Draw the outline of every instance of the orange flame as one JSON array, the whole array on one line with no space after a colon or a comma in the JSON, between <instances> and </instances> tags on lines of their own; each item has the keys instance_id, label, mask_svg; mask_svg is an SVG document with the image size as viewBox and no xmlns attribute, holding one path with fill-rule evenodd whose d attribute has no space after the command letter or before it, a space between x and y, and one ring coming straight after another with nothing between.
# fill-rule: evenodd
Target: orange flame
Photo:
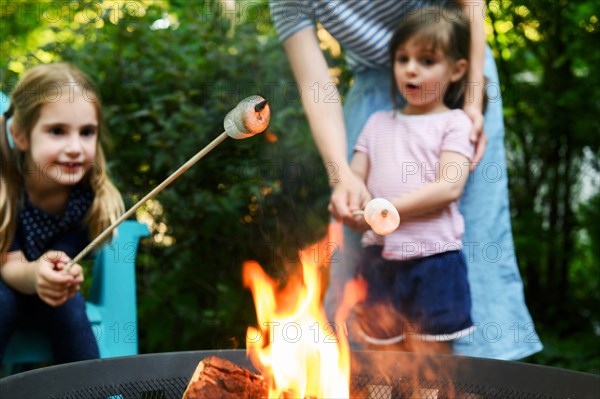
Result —
<instances>
[{"instance_id":1,"label":"orange flame","mask_svg":"<svg viewBox=\"0 0 600 399\"><path fill-rule=\"evenodd\" d=\"M322 303L322 281L319 270L329 260L341 238L341 225L330 226L327 237L316 244L299 252L303 274L302 279L290 279L284 290L277 289L277 283L264 272L258 263L251 261L245 262L243 268L244 285L252 290L257 314L258 328L249 327L247 331L247 354L269 383L269 398L305 398L309 397L326 398L348 398L350 369L349 348L346 336L333 324L328 322Z\"/></svg>"}]
</instances>

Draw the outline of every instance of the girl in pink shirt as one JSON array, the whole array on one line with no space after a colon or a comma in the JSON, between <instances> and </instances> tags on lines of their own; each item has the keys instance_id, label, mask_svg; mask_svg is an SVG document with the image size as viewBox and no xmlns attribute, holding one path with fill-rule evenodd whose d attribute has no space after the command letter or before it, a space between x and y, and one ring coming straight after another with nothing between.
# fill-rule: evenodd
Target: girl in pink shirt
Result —
<instances>
[{"instance_id":1,"label":"girl in pink shirt","mask_svg":"<svg viewBox=\"0 0 600 399\"><path fill-rule=\"evenodd\" d=\"M472 126L470 118L461 110L467 79L470 36L468 23L461 14L437 7L421 9L404 19L390 41L393 82L406 102L401 104L396 92L392 93L398 109L374 113L366 124L357 142L351 165L354 172L364 180L372 196L390 200L400 213L402 222L396 231L386 236L376 235L365 223L362 241L365 251L357 269L357 275L366 281L368 289L366 301L356 308L359 331L367 347L378 349L393 347L414 351L450 353L452 340L471 332L474 326L470 316L471 301L465 260L461 251L464 223L458 208L458 202L468 178L473 148L468 136Z\"/></svg>"}]
</instances>

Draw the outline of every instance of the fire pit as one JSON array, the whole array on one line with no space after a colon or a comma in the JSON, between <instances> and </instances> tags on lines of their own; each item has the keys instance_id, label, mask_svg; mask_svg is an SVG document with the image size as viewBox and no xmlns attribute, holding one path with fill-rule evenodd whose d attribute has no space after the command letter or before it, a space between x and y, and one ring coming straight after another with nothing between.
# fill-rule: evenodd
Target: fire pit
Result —
<instances>
[{"instance_id":1,"label":"fire pit","mask_svg":"<svg viewBox=\"0 0 600 399\"><path fill-rule=\"evenodd\" d=\"M455 356L418 356L410 353L355 351L352 356L351 397L387 399L406 398L537 398L597 398L600 394L600 377L596 375L522 363ZM198 362L209 356L218 356L254 371L243 350L223 350L164 353L87 361L49 367L19 374L0 380L0 397L5 398L49 398L164 399L181 397Z\"/></svg>"}]
</instances>

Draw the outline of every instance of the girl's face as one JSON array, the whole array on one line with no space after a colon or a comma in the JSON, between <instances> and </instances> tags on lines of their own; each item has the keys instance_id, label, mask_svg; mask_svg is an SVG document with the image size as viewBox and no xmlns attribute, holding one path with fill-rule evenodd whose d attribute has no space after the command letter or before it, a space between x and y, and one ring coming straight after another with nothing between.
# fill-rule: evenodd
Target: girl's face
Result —
<instances>
[{"instance_id":1,"label":"girl's face","mask_svg":"<svg viewBox=\"0 0 600 399\"><path fill-rule=\"evenodd\" d=\"M28 151L26 179L37 187L42 188L59 186L71 186L79 183L92 165L96 155L96 147L98 135L98 121L96 109L94 103L87 100L79 91L61 97L59 101L46 103L41 107L39 119L32 129L29 141L23 140L15 140L21 150ZM37 179L32 181L32 177Z\"/></svg>"},{"instance_id":2,"label":"girl's face","mask_svg":"<svg viewBox=\"0 0 600 399\"><path fill-rule=\"evenodd\" d=\"M448 110L444 103L444 96L449 84L458 81L466 71L467 61L463 59L455 62L447 57L442 50L438 49L434 51L429 46L421 44L414 36L399 46L396 52L394 62L394 74L396 85L408 104L403 111L408 114L424 114L442 112Z\"/></svg>"}]
</instances>

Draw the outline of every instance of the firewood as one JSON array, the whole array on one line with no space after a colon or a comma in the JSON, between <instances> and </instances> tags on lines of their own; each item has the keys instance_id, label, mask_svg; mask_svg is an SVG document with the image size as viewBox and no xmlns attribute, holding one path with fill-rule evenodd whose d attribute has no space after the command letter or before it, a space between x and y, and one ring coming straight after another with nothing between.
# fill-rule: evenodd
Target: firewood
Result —
<instances>
[{"instance_id":1,"label":"firewood","mask_svg":"<svg viewBox=\"0 0 600 399\"><path fill-rule=\"evenodd\" d=\"M268 394L268 389L267 384L263 377L237 365L225 359L214 356L209 356L201 361L194 372L185 392L184 393L182 399L260 399L267 398Z\"/></svg>"}]
</instances>

